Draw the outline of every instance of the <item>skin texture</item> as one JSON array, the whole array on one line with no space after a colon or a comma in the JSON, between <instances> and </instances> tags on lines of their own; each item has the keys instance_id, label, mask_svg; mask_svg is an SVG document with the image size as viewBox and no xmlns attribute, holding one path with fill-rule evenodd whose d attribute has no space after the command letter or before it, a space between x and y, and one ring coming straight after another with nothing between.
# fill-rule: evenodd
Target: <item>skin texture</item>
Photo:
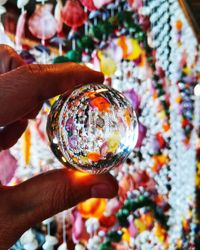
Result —
<instances>
[{"instance_id":1,"label":"skin texture","mask_svg":"<svg viewBox=\"0 0 200 250\"><path fill-rule=\"evenodd\" d=\"M6 250L12 246L19 237L29 228L33 226L37 223L57 213L74 206L80 202L93 197L100 198L111 198L117 195L118 185L115 179L109 174L98 175L98 176L80 173L64 168L66 169L54 170L35 177L15 187L10 187L0 186L0 250ZM7 46L0 45L0 126L5 127L0 132L0 151L8 148L15 144L26 129L29 119L34 119L41 108L44 101L49 98L65 92L70 92L76 87L82 84L94 83L102 83L104 78L102 74L80 65L74 63L70 63L55 65L26 65L13 49Z\"/></svg>"}]
</instances>

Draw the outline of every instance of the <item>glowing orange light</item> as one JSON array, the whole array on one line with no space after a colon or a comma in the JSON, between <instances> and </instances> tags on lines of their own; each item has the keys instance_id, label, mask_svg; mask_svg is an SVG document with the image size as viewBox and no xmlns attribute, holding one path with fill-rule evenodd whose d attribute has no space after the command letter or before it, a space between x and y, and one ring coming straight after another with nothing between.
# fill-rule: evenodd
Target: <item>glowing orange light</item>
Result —
<instances>
[{"instance_id":1,"label":"glowing orange light","mask_svg":"<svg viewBox=\"0 0 200 250\"><path fill-rule=\"evenodd\" d=\"M91 217L100 218L103 214L105 210L106 206L106 199L91 198L93 199L91 199L86 200L86 201L79 204L78 208L83 218L89 218Z\"/></svg>"},{"instance_id":2,"label":"glowing orange light","mask_svg":"<svg viewBox=\"0 0 200 250\"><path fill-rule=\"evenodd\" d=\"M83 178L91 175L88 173L76 171L74 174L76 178Z\"/></svg>"}]
</instances>

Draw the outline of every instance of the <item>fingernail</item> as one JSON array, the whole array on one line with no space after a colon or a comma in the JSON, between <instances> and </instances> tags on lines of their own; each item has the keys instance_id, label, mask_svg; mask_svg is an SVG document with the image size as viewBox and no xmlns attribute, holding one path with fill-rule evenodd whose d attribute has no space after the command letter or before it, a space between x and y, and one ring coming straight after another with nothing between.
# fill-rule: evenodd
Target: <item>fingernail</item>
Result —
<instances>
[{"instance_id":1,"label":"fingernail","mask_svg":"<svg viewBox=\"0 0 200 250\"><path fill-rule=\"evenodd\" d=\"M98 184L94 186L91 189L91 196L97 198L111 198L117 195L117 190L112 186L108 184Z\"/></svg>"}]
</instances>

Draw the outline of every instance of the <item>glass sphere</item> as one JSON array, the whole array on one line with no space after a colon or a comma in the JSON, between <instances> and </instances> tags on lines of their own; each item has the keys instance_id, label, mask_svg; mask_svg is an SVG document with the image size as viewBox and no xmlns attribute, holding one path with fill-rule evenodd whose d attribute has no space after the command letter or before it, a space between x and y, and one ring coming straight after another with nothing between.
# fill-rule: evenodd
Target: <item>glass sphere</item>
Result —
<instances>
[{"instance_id":1,"label":"glass sphere","mask_svg":"<svg viewBox=\"0 0 200 250\"><path fill-rule=\"evenodd\" d=\"M59 160L66 166L70 165L81 171L96 174L104 173L123 162L133 150L138 138L138 125L136 115L130 103L121 93L114 89L104 85L94 85L86 85L74 90L70 96L62 95L54 104L48 117L47 126L47 132L50 142L51 149Z\"/></svg>"}]
</instances>

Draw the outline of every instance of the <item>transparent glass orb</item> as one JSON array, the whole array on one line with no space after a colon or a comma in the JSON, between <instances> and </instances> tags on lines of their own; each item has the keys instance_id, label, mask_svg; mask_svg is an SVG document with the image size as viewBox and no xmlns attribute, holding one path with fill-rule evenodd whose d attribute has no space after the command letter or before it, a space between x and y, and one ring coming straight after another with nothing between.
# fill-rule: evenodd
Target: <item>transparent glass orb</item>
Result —
<instances>
[{"instance_id":1,"label":"transparent glass orb","mask_svg":"<svg viewBox=\"0 0 200 250\"><path fill-rule=\"evenodd\" d=\"M135 113L130 103L121 93L116 90L104 85L85 85L73 91L70 96L63 95L54 104L48 117L47 127L47 131L50 142L51 149L59 160L66 166L70 165L81 171L88 172L94 174L100 174L108 171L122 162L133 150L138 138L138 125Z\"/></svg>"}]
</instances>

